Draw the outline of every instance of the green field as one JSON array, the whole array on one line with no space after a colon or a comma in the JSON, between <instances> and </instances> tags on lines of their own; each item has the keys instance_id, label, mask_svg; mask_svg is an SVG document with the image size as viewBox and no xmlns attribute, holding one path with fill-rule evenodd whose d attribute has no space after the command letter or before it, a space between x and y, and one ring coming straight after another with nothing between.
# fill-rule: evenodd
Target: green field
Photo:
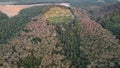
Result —
<instances>
[{"instance_id":1,"label":"green field","mask_svg":"<svg viewBox=\"0 0 120 68\"><path fill-rule=\"evenodd\" d=\"M68 9L56 7L53 8L49 10L51 11L46 12L45 16L50 24L61 23L67 23L71 22L74 18L74 17L70 10Z\"/></svg>"}]
</instances>

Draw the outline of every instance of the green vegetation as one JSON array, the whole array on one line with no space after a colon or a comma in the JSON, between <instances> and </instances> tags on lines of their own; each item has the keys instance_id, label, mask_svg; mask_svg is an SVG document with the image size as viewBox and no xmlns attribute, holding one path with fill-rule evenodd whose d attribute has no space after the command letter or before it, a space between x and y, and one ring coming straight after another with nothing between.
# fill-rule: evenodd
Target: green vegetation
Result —
<instances>
[{"instance_id":1,"label":"green vegetation","mask_svg":"<svg viewBox=\"0 0 120 68\"><path fill-rule=\"evenodd\" d=\"M33 54L33 53L32 51L32 55L28 56L29 57L19 59L19 63L18 61L19 65L19 67L30 68L39 68L39 66L41 62L41 58L36 58Z\"/></svg>"},{"instance_id":2,"label":"green vegetation","mask_svg":"<svg viewBox=\"0 0 120 68\"><path fill-rule=\"evenodd\" d=\"M74 18L74 17L70 10L66 8L55 7L51 9L46 13L45 12L45 16L50 24L63 23L67 23L71 22Z\"/></svg>"},{"instance_id":3,"label":"green vegetation","mask_svg":"<svg viewBox=\"0 0 120 68\"><path fill-rule=\"evenodd\" d=\"M5 14L1 12L0 13L0 21L5 19L9 17Z\"/></svg>"},{"instance_id":4,"label":"green vegetation","mask_svg":"<svg viewBox=\"0 0 120 68\"><path fill-rule=\"evenodd\" d=\"M117 38L120 39L120 13L112 15L111 15L103 18L98 21L104 28L109 30L110 31L115 35L116 35Z\"/></svg>"},{"instance_id":5,"label":"green vegetation","mask_svg":"<svg viewBox=\"0 0 120 68\"><path fill-rule=\"evenodd\" d=\"M37 37L33 38L31 41L32 43L36 43L41 42L41 39Z\"/></svg>"},{"instance_id":6,"label":"green vegetation","mask_svg":"<svg viewBox=\"0 0 120 68\"><path fill-rule=\"evenodd\" d=\"M116 3L107 4L107 5L100 7L95 7L91 8L88 10L91 17L98 22L100 19L104 19L106 17L112 16L118 14L119 14L120 10L119 7L120 9L120 2L116 2Z\"/></svg>"},{"instance_id":7,"label":"green vegetation","mask_svg":"<svg viewBox=\"0 0 120 68\"><path fill-rule=\"evenodd\" d=\"M80 49L81 45L81 40L80 31L79 27L78 22L79 21L75 20L70 22L68 23L70 24L66 24L62 23L61 24L57 23L53 26L56 26L57 35L56 39L59 39L56 41L58 41L56 45L53 48L53 44L49 45L49 49L48 47L46 50L43 49L45 48L42 48L43 50L40 50L42 51L44 50L44 52L43 52L44 54L47 50L49 52L47 53L40 59L37 59L42 61L40 65L40 62L39 65L40 66L43 68L47 68L45 67L49 68L53 67L58 68L62 68L60 67L65 68L87 68L87 65L91 63L90 62L86 55L85 55L83 50ZM19 60L19 64L22 66L26 68L30 68L30 66L35 68L34 66L36 66L33 64L38 62L39 61L35 61L37 60L33 57L29 56L25 58ZM39 41L43 40L37 37L36 37L32 39L31 42L35 43L37 42L41 42ZM60 49L56 50L56 48L60 48L59 47L63 49L58 50ZM62 57L61 59L61 56L64 56L64 58ZM45 56L46 54L47 56L46 58ZM28 61L30 62L32 63L28 63ZM45 49L47 47L46 45ZM46 59L48 60L43 60ZM54 41L53 39L52 41ZM50 52L50 56L49 54ZM36 67L36 68L37 68L39 67Z\"/></svg>"},{"instance_id":8,"label":"green vegetation","mask_svg":"<svg viewBox=\"0 0 120 68\"><path fill-rule=\"evenodd\" d=\"M8 65L9 67L14 65L19 67L30 68L40 68L38 67L45 68L115 68L119 67L120 59L120 47L118 41L110 32L103 28L97 23L90 19L84 10L74 9L76 8L70 8L68 9L63 7L53 6L35 6L37 7L28 8L21 11L17 16L1 21L0 26L0 43L6 42L8 39L8 42L0 45L0 59L2 60L0 63L1 67L4 66ZM117 24L119 20L119 15L117 16L113 16L110 20L112 20ZM112 26L111 22L109 23L104 23L105 26L102 27L111 26ZM109 20L110 19L106 17L105 22L109 22ZM36 17L34 18L31 20L32 17ZM17 38L13 37L17 36ZM8 58L5 57L8 56ZM14 39L9 39L12 38Z\"/></svg>"},{"instance_id":9,"label":"green vegetation","mask_svg":"<svg viewBox=\"0 0 120 68\"><path fill-rule=\"evenodd\" d=\"M61 46L63 48L62 52L62 56L63 55L67 57L63 60L70 60L71 63L70 64L69 68L87 68L87 65L90 64L89 59L88 60L86 56L85 56L83 51L81 49L80 51L81 42L80 33L79 35L80 31L80 30L78 26L78 22L77 21L72 23L73 26L70 25L72 24L66 25L65 25L62 27L66 30L65 31L61 30L61 28L58 29L59 41L60 41L57 46ZM59 25L58 27L60 27Z\"/></svg>"},{"instance_id":10,"label":"green vegetation","mask_svg":"<svg viewBox=\"0 0 120 68\"><path fill-rule=\"evenodd\" d=\"M21 30L22 30L25 25L32 20L30 19L36 16L46 12L48 10L49 10L50 7L53 7L51 6L34 6L36 7L32 7L30 8L24 9L21 11L20 12L18 15L11 18L6 19L2 21L0 21L0 43L4 43L10 39L12 37L14 37L18 35L20 31Z\"/></svg>"},{"instance_id":11,"label":"green vegetation","mask_svg":"<svg viewBox=\"0 0 120 68\"><path fill-rule=\"evenodd\" d=\"M90 15L92 19L96 20L96 22L100 23L103 27L104 28L112 32L113 36L114 34L119 40L120 38L120 8L119 10L120 6L120 2L115 2L117 3L113 3L99 8L94 8L89 10Z\"/></svg>"}]
</instances>

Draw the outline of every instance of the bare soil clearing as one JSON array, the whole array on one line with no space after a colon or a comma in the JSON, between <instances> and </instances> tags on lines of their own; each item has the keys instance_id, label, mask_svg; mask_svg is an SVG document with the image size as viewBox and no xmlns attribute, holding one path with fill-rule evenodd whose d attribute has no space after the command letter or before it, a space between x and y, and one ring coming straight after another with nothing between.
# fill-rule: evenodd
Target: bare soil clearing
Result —
<instances>
[{"instance_id":1,"label":"bare soil clearing","mask_svg":"<svg viewBox=\"0 0 120 68\"><path fill-rule=\"evenodd\" d=\"M0 11L1 11L6 14L10 17L14 16L18 14L21 9L22 11L22 9L30 7L30 5L7 5L5 6L0 6Z\"/></svg>"}]
</instances>

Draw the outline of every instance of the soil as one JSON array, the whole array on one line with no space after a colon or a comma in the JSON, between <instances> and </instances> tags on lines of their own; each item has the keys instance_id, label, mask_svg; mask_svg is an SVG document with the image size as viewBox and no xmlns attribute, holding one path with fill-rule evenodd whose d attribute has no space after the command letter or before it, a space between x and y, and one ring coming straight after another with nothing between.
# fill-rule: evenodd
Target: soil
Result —
<instances>
[{"instance_id":1,"label":"soil","mask_svg":"<svg viewBox=\"0 0 120 68\"><path fill-rule=\"evenodd\" d=\"M30 5L7 5L5 6L0 6L0 11L1 11L6 14L10 17L14 16L18 14L21 9L22 11L22 9L30 7Z\"/></svg>"}]
</instances>

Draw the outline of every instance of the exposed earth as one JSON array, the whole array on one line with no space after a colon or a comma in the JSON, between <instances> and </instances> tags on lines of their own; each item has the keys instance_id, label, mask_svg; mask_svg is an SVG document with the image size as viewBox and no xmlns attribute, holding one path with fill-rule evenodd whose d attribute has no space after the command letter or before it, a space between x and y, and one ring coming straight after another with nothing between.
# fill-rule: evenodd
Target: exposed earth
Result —
<instances>
[{"instance_id":1,"label":"exposed earth","mask_svg":"<svg viewBox=\"0 0 120 68\"><path fill-rule=\"evenodd\" d=\"M22 11L22 9L30 7L30 5L7 5L5 6L0 6L0 11L1 11L6 14L10 17L14 16L18 14L21 9Z\"/></svg>"},{"instance_id":2,"label":"exposed earth","mask_svg":"<svg viewBox=\"0 0 120 68\"><path fill-rule=\"evenodd\" d=\"M69 7L71 5L68 3L43 3L39 4L36 4L24 5L25 4L21 5L0 5L0 11L1 11L6 14L10 17L17 15L18 15L19 11L26 8L34 6L38 6L47 5L54 5L52 4L57 5L61 5Z\"/></svg>"}]
</instances>

